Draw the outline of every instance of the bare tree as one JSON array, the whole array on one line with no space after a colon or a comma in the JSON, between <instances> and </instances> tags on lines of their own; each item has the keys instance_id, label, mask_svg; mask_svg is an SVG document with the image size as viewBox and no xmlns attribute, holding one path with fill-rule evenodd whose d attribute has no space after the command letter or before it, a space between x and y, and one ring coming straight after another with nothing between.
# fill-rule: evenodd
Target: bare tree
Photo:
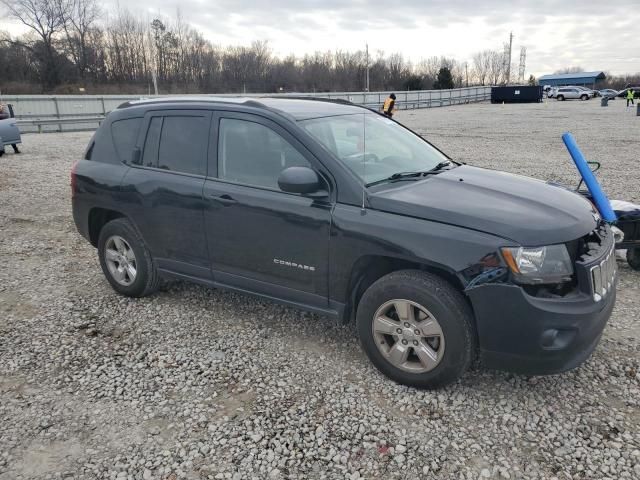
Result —
<instances>
[{"instance_id":1,"label":"bare tree","mask_svg":"<svg viewBox=\"0 0 640 480\"><path fill-rule=\"evenodd\" d=\"M362 77L364 77L365 61L365 54L363 51L349 52L339 50L334 53L334 79L335 83L334 88L348 90L359 90L363 89Z\"/></svg>"},{"instance_id":2,"label":"bare tree","mask_svg":"<svg viewBox=\"0 0 640 480\"><path fill-rule=\"evenodd\" d=\"M504 74L504 55L497 51L491 51L489 55L489 62L488 60L489 68L488 73L489 79L492 85L498 85L500 82Z\"/></svg>"},{"instance_id":3,"label":"bare tree","mask_svg":"<svg viewBox=\"0 0 640 480\"><path fill-rule=\"evenodd\" d=\"M41 45L42 49L34 42L19 42L20 46L29 50L38 57L43 57L42 83L48 87L56 86L59 82L59 72L56 57L58 53L54 47L54 36L63 28L64 22L61 12L66 12L69 7L65 0L0 0L9 12L10 16L16 19L35 33Z\"/></svg>"},{"instance_id":4,"label":"bare tree","mask_svg":"<svg viewBox=\"0 0 640 480\"><path fill-rule=\"evenodd\" d=\"M101 12L95 0L57 0L62 29L64 30L67 45L69 52L78 71L80 78L84 80L86 72L89 67L90 48L89 44L92 31L95 27L95 23Z\"/></svg>"},{"instance_id":5,"label":"bare tree","mask_svg":"<svg viewBox=\"0 0 640 480\"><path fill-rule=\"evenodd\" d=\"M159 91L163 93L194 92L216 93L221 92L330 91L362 90L366 56L363 51L318 52L300 57L279 58L273 55L267 42L255 42L250 46L232 46L222 47L213 44L181 18L179 10L174 18L164 16L151 20L118 7L109 17L102 15L98 7L99 0L0 0L15 18L30 26L31 33L14 39L8 34L0 35L0 78L11 93L32 93L38 81L46 91L70 91L78 80L93 93L145 93L151 90L152 73L157 73ZM397 53L386 54L377 50L369 67L370 89L375 90L396 90L433 88L441 70L447 73L447 82L442 74L438 86L448 85L461 86L467 83L467 65L449 57L433 56L414 65ZM499 84L503 78L504 56L499 52L486 50L476 54L470 67L471 82Z\"/></svg>"},{"instance_id":6,"label":"bare tree","mask_svg":"<svg viewBox=\"0 0 640 480\"><path fill-rule=\"evenodd\" d=\"M475 77L477 81L480 85L485 85L490 73L491 68L491 64L492 50L484 50L474 54L472 59L473 61L473 72Z\"/></svg>"},{"instance_id":7,"label":"bare tree","mask_svg":"<svg viewBox=\"0 0 640 480\"><path fill-rule=\"evenodd\" d=\"M119 83L128 82L148 82L150 78L150 50L147 36L148 30L145 23L126 10L118 10L115 20L110 23L106 30L106 43L105 47L107 72L112 80Z\"/></svg>"},{"instance_id":8,"label":"bare tree","mask_svg":"<svg viewBox=\"0 0 640 480\"><path fill-rule=\"evenodd\" d=\"M441 67L441 60L438 56L433 56L426 59L422 59L417 66L417 71L424 76L433 79L435 79L439 70Z\"/></svg>"}]
</instances>

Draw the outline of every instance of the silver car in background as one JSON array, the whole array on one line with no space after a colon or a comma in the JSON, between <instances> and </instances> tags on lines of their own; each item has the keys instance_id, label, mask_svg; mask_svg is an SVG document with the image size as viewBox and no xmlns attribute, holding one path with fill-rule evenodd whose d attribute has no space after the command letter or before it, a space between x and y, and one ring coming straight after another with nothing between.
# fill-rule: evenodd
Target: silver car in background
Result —
<instances>
[{"instance_id":1,"label":"silver car in background","mask_svg":"<svg viewBox=\"0 0 640 480\"><path fill-rule=\"evenodd\" d=\"M559 87L555 95L558 101L563 101L567 99L574 99L587 100L592 97L587 90L585 91L577 87Z\"/></svg>"},{"instance_id":2,"label":"silver car in background","mask_svg":"<svg viewBox=\"0 0 640 480\"><path fill-rule=\"evenodd\" d=\"M7 145L15 146L14 149L17 153L17 144L21 144L21 136L20 131L17 125L16 118L14 118L13 111L9 106L0 104L0 157L5 151L4 146Z\"/></svg>"},{"instance_id":3,"label":"silver car in background","mask_svg":"<svg viewBox=\"0 0 640 480\"><path fill-rule=\"evenodd\" d=\"M596 96L598 96L598 92L595 90L591 89L581 86L577 86L574 88L577 88L589 94L589 97L592 98Z\"/></svg>"},{"instance_id":4,"label":"silver car in background","mask_svg":"<svg viewBox=\"0 0 640 480\"><path fill-rule=\"evenodd\" d=\"M616 96L617 96L619 92L615 90L611 89L601 89L603 90L599 90L600 97L607 98L610 100L614 100Z\"/></svg>"}]
</instances>

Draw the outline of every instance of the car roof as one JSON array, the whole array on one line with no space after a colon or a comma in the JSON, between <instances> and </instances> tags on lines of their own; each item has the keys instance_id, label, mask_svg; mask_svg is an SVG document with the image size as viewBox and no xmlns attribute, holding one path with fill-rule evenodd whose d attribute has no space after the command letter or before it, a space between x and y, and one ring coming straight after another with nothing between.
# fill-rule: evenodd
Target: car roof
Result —
<instances>
[{"instance_id":1,"label":"car roof","mask_svg":"<svg viewBox=\"0 0 640 480\"><path fill-rule=\"evenodd\" d=\"M151 98L125 102L118 107L119 109L167 104L182 104L187 103L201 105L222 105L226 104L243 105L250 107L266 109L287 115L297 121L323 117L364 113L370 111L365 107L356 105L344 100L307 97L264 97L202 96L178 96L174 97L165 97Z\"/></svg>"}]
</instances>

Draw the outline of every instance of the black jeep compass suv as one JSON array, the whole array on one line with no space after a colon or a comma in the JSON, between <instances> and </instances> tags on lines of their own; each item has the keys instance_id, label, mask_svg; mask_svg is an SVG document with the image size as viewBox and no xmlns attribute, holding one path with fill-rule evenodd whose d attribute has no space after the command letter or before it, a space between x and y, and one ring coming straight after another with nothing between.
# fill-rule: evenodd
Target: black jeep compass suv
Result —
<instances>
[{"instance_id":1,"label":"black jeep compass suv","mask_svg":"<svg viewBox=\"0 0 640 480\"><path fill-rule=\"evenodd\" d=\"M160 276L249 293L347 321L355 319L363 349L377 368L397 382L433 389L458 379L477 355L490 367L540 374L558 372L578 366L595 348L615 302L616 271L613 235L588 201L570 191L537 180L459 164L402 125L368 109L346 103L303 99L203 97L154 99L125 103L107 116L72 171L73 215L79 232L96 247L104 274L117 293L137 297L153 293Z\"/></svg>"}]
</instances>

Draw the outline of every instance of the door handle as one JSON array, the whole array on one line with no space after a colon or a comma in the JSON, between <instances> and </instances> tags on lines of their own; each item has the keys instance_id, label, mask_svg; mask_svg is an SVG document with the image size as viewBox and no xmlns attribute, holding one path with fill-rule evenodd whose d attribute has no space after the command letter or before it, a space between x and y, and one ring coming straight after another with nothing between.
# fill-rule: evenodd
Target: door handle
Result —
<instances>
[{"instance_id":1,"label":"door handle","mask_svg":"<svg viewBox=\"0 0 640 480\"><path fill-rule=\"evenodd\" d=\"M219 196L215 195L211 195L212 199L226 206L231 205L238 203L234 198L227 194L224 194Z\"/></svg>"}]
</instances>

